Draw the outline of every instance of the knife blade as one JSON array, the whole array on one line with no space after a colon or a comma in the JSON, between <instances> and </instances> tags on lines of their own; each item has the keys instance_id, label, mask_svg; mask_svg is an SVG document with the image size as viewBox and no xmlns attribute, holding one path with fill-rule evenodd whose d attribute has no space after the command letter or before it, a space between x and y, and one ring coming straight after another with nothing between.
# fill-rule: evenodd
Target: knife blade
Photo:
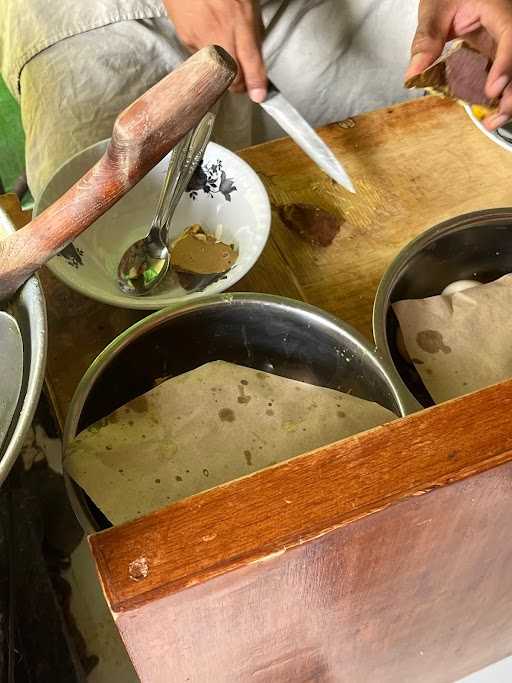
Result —
<instances>
[{"instance_id":1,"label":"knife blade","mask_svg":"<svg viewBox=\"0 0 512 683\"><path fill-rule=\"evenodd\" d=\"M301 115L288 101L274 85L269 84L267 99L261 103L262 107L320 168L335 181L351 192L355 193L354 187L346 171L330 149Z\"/></svg>"}]
</instances>

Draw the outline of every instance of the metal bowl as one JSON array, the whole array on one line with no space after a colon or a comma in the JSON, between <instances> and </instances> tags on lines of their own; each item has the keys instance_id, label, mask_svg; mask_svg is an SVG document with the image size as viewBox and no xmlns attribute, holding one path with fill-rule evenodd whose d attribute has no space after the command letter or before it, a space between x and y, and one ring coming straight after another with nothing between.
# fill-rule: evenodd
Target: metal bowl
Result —
<instances>
[{"instance_id":1,"label":"metal bowl","mask_svg":"<svg viewBox=\"0 0 512 683\"><path fill-rule=\"evenodd\" d=\"M46 356L47 334L46 311L44 297L39 280L34 276L28 280L8 304L8 310L17 320L22 336L24 353L23 358L23 378L19 400L8 431L0 447L0 486L6 478L22 448L27 433L30 428L38 402L43 382ZM0 208L0 238L15 231L15 229L5 212Z\"/></svg>"},{"instance_id":2,"label":"metal bowl","mask_svg":"<svg viewBox=\"0 0 512 683\"><path fill-rule=\"evenodd\" d=\"M236 294L219 296L178 309L167 309L152 315L130 328L111 343L93 363L83 378L71 402L64 431L64 450L78 432L154 386L154 379L164 376L176 376L214 360L224 360L290 378L351 392L357 396L377 402L399 415L405 415L407 408L382 364L366 340L349 326L313 307L288 299L263 295ZM110 526L82 489L68 478L67 483L71 501L81 525L88 532Z\"/></svg>"},{"instance_id":3,"label":"metal bowl","mask_svg":"<svg viewBox=\"0 0 512 683\"><path fill-rule=\"evenodd\" d=\"M392 303L405 299L415 299L438 295L451 282L464 279L476 279L483 283L492 281L512 271L512 208L499 208L465 214L446 221L430 229L408 244L398 255L391 264L380 283L374 304L373 317L373 331L378 350L387 363L391 364L400 377L399 381L393 373L395 383L401 392L405 389L415 397L419 409L433 404L416 370L402 359L396 345L397 320L391 307Z\"/></svg>"}]
</instances>

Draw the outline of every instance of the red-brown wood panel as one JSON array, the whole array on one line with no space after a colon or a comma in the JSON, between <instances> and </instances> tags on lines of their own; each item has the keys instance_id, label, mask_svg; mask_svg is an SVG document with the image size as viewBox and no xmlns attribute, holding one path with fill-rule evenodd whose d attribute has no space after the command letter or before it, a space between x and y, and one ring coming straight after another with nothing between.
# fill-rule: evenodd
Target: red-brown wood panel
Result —
<instances>
[{"instance_id":1,"label":"red-brown wood panel","mask_svg":"<svg viewBox=\"0 0 512 683\"><path fill-rule=\"evenodd\" d=\"M143 683L193 682L254 683L369 683L435 683L452 681L512 652L512 464L507 464L460 482L405 501L282 554L118 615L117 624Z\"/></svg>"}]
</instances>

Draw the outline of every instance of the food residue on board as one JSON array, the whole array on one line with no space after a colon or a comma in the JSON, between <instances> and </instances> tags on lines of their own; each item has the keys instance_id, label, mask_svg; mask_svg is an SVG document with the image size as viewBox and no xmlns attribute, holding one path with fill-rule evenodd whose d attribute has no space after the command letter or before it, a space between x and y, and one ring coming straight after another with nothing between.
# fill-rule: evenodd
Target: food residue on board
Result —
<instances>
[{"instance_id":1,"label":"food residue on board","mask_svg":"<svg viewBox=\"0 0 512 683\"><path fill-rule=\"evenodd\" d=\"M329 247L340 230L342 220L338 217L319 207L308 204L297 203L280 206L278 209L279 216L284 225L294 232L296 232L300 237L314 246Z\"/></svg>"}]
</instances>

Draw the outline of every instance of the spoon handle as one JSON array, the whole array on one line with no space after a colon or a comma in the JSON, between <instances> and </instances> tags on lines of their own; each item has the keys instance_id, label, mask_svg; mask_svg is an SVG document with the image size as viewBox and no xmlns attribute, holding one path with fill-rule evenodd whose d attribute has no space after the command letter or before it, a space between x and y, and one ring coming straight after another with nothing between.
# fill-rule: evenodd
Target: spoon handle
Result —
<instances>
[{"instance_id":1,"label":"spoon handle","mask_svg":"<svg viewBox=\"0 0 512 683\"><path fill-rule=\"evenodd\" d=\"M190 144L188 148L185 161L181 171L178 175L174 193L170 196L168 212L166 219L162 226L160 234L162 242L168 246L170 223L175 210L179 202L191 179L193 174L204 155L204 153L212 134L215 121L215 116L212 112L208 112L201 121L192 133Z\"/></svg>"},{"instance_id":2,"label":"spoon handle","mask_svg":"<svg viewBox=\"0 0 512 683\"><path fill-rule=\"evenodd\" d=\"M194 130L195 129L191 129L174 148L171 153L168 168L164 182L158 201L156 213L151 226L150 233L152 238L155 231L159 232L164 223L168 213L169 199L174 194L179 177L179 170L184 163Z\"/></svg>"},{"instance_id":3,"label":"spoon handle","mask_svg":"<svg viewBox=\"0 0 512 683\"><path fill-rule=\"evenodd\" d=\"M204 115L228 88L237 73L235 61L220 47L208 47L199 51L149 90L116 118L111 141L104 155L95 166L53 204L26 226L0 242L0 300L13 294L30 276L103 214L148 173Z\"/></svg>"}]
</instances>

